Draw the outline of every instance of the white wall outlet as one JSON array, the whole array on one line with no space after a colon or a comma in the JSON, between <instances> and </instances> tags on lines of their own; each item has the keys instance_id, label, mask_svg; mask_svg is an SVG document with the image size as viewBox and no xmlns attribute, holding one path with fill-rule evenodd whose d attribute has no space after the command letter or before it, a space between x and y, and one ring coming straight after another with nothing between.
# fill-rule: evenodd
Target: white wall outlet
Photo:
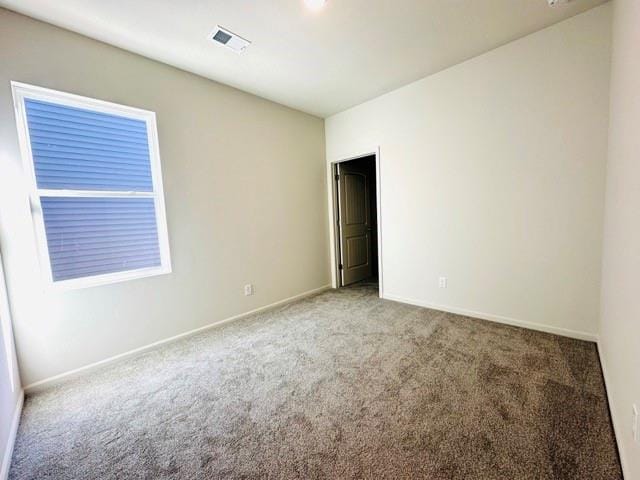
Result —
<instances>
[{"instance_id":1,"label":"white wall outlet","mask_svg":"<svg viewBox=\"0 0 640 480\"><path fill-rule=\"evenodd\" d=\"M439 288L447 288L447 277L439 277L439 281L438 284Z\"/></svg>"},{"instance_id":2,"label":"white wall outlet","mask_svg":"<svg viewBox=\"0 0 640 480\"><path fill-rule=\"evenodd\" d=\"M248 284L244 286L244 292L245 296L250 296L254 294L254 288L252 284Z\"/></svg>"},{"instance_id":3,"label":"white wall outlet","mask_svg":"<svg viewBox=\"0 0 640 480\"><path fill-rule=\"evenodd\" d=\"M640 435L639 414L638 407L634 404L632 407L632 430L633 438L635 442L640 443Z\"/></svg>"}]
</instances>

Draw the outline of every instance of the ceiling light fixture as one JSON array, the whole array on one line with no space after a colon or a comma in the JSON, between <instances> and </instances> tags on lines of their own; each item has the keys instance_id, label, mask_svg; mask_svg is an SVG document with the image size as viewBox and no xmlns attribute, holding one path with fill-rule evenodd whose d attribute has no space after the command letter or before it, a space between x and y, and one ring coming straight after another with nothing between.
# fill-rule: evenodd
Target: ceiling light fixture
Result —
<instances>
[{"instance_id":1,"label":"ceiling light fixture","mask_svg":"<svg viewBox=\"0 0 640 480\"><path fill-rule=\"evenodd\" d=\"M304 0L305 3L309 9L314 10L319 10L326 4L326 0Z\"/></svg>"}]
</instances>

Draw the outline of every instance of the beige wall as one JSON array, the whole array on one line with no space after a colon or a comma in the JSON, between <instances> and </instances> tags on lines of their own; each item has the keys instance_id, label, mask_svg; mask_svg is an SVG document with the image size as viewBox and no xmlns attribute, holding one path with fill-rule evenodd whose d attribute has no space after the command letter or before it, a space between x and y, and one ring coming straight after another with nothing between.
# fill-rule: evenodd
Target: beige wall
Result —
<instances>
[{"instance_id":1,"label":"beige wall","mask_svg":"<svg viewBox=\"0 0 640 480\"><path fill-rule=\"evenodd\" d=\"M638 291L640 284L640 64L639 60L640 34L640 2L636 0L614 0L614 6L610 125L609 136L602 286L602 308L600 324L600 348L606 375L610 404L626 479L640 479L640 444L634 442L632 435L632 404L636 404L640 411L640 303Z\"/></svg>"},{"instance_id":2,"label":"beige wall","mask_svg":"<svg viewBox=\"0 0 640 480\"><path fill-rule=\"evenodd\" d=\"M386 297L587 338L596 338L599 308L600 268L605 166L607 138L610 47L610 5L597 8L332 117L326 120L327 161L332 162L380 147L384 292ZM438 289L438 276L448 276L448 289Z\"/></svg>"},{"instance_id":3,"label":"beige wall","mask_svg":"<svg viewBox=\"0 0 640 480\"><path fill-rule=\"evenodd\" d=\"M0 241L4 251L14 319L16 340L23 381L26 385L325 285L329 282L324 157L324 128L322 120L43 23L0 9ZM40 280L17 139L9 81L20 81L150 110L157 113L173 270L169 275L68 292L45 291ZM255 286L255 296L245 298L242 287L251 281Z\"/></svg>"}]
</instances>

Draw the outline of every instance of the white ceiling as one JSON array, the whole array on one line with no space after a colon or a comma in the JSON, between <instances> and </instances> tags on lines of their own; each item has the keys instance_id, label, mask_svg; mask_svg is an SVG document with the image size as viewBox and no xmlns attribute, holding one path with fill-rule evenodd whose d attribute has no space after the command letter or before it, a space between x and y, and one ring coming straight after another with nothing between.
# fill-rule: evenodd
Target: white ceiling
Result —
<instances>
[{"instance_id":1,"label":"white ceiling","mask_svg":"<svg viewBox=\"0 0 640 480\"><path fill-rule=\"evenodd\" d=\"M316 115L325 117L389 91L601 4L607 0L576 0L551 9L545 0L330 0L322 10L313 13L300 0L0 0L2 6L125 49ZM208 36L218 24L252 41L248 50L240 55L208 40Z\"/></svg>"}]
</instances>

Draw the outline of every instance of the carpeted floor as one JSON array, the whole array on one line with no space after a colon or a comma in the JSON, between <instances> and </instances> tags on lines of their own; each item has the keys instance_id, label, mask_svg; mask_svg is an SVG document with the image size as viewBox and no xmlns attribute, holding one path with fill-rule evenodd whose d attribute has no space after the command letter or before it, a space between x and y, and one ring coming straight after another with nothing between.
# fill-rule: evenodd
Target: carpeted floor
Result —
<instances>
[{"instance_id":1,"label":"carpeted floor","mask_svg":"<svg viewBox=\"0 0 640 480\"><path fill-rule=\"evenodd\" d=\"M377 299L375 287L362 286L333 291L171 344L41 394L27 397L9 479L298 479L410 479L621 479L596 349L593 344Z\"/></svg>"}]
</instances>

